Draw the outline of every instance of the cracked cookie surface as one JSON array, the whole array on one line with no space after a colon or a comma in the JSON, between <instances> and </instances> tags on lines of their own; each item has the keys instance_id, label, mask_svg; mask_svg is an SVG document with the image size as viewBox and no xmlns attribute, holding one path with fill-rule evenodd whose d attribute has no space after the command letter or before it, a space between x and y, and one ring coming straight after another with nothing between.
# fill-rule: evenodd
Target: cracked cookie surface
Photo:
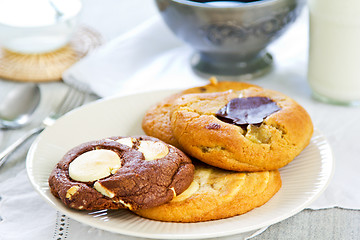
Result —
<instances>
[{"instance_id":1,"label":"cracked cookie surface","mask_svg":"<svg viewBox=\"0 0 360 240\"><path fill-rule=\"evenodd\" d=\"M175 100L185 94L200 93L204 93L221 92L231 90L240 90L245 89L250 87L259 88L258 86L242 82L228 82L230 81L218 82L213 79L210 84L203 86L191 88L170 96L159 103L152 107L146 112L142 122L142 127L144 131L147 135L155 137L176 147L181 147L174 136L173 136L170 124L170 113L171 107Z\"/></svg>"},{"instance_id":2,"label":"cracked cookie surface","mask_svg":"<svg viewBox=\"0 0 360 240\"><path fill-rule=\"evenodd\" d=\"M55 167L49 178L49 184L51 192L55 197L60 198L63 203L71 208L82 210L90 210L111 209L128 208L132 210L148 208L160 205L169 201L175 196L183 192L191 183L193 179L194 167L190 159L178 149L155 138L144 136L134 136L132 137L115 137L84 143L68 151Z\"/></svg>"},{"instance_id":3,"label":"cracked cookie surface","mask_svg":"<svg viewBox=\"0 0 360 240\"><path fill-rule=\"evenodd\" d=\"M295 158L308 144L311 138L313 131L313 126L309 115L300 105L290 98L278 92L257 88L249 88L239 91L231 91L216 93L194 94L183 95L174 102L170 115L172 132L182 149L188 154L208 164L225 169L240 171L253 171L274 170L283 167ZM267 98L276 103L280 110L276 111L265 117L261 124L249 124L245 126L240 126L222 121L216 115L217 112L229 103L232 99L239 98L249 98L251 97L262 97Z\"/></svg>"},{"instance_id":4,"label":"cracked cookie surface","mask_svg":"<svg viewBox=\"0 0 360 240\"><path fill-rule=\"evenodd\" d=\"M195 173L193 182L188 189L176 197L171 201L158 207L135 211L136 214L151 219L163 221L180 222L199 222L227 218L245 213L264 204L275 195L281 186L281 178L278 170L248 173L228 171L202 164L194 163L195 167Z\"/></svg>"}]
</instances>

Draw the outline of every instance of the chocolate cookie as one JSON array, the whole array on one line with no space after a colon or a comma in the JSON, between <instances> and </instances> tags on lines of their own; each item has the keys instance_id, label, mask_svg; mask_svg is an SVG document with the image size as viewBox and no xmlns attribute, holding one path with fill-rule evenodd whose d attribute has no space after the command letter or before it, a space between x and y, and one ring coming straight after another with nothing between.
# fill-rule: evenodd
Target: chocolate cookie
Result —
<instances>
[{"instance_id":1,"label":"chocolate cookie","mask_svg":"<svg viewBox=\"0 0 360 240\"><path fill-rule=\"evenodd\" d=\"M270 171L246 173L228 171L215 168L205 164L201 165L195 164L195 173L194 180L188 189L166 204L153 208L135 211L136 214L151 219L163 221L178 222L199 222L226 218L242 214L247 212L266 203L281 188L281 180L279 170Z\"/></svg>"},{"instance_id":2,"label":"chocolate cookie","mask_svg":"<svg viewBox=\"0 0 360 240\"><path fill-rule=\"evenodd\" d=\"M166 203L189 187L193 179L194 167L190 159L178 149L155 138L144 136L134 137L117 137L84 143L68 151L50 174L49 181L51 192L54 196L60 198L64 204L74 209L87 210L114 209L127 208L133 210L154 207Z\"/></svg>"},{"instance_id":3,"label":"chocolate cookie","mask_svg":"<svg viewBox=\"0 0 360 240\"><path fill-rule=\"evenodd\" d=\"M210 84L203 86L191 88L183 91L179 93L173 95L165 99L159 103L149 109L145 114L142 124L143 129L146 134L160 139L165 142L177 147L181 147L173 136L170 124L170 113L171 107L174 101L179 97L185 94L198 93L202 93L221 92L231 90L240 90L245 89L251 87L260 88L258 86L242 82L219 82L214 78L210 78Z\"/></svg>"},{"instance_id":4,"label":"chocolate cookie","mask_svg":"<svg viewBox=\"0 0 360 240\"><path fill-rule=\"evenodd\" d=\"M170 116L172 132L182 149L188 154L211 165L230 170L243 171L254 171L273 170L283 167L291 161L309 144L313 131L313 126L309 115L300 105L290 98L278 92L257 88L250 88L239 91L230 91L218 93L194 94L183 95L173 103L173 109Z\"/></svg>"}]
</instances>

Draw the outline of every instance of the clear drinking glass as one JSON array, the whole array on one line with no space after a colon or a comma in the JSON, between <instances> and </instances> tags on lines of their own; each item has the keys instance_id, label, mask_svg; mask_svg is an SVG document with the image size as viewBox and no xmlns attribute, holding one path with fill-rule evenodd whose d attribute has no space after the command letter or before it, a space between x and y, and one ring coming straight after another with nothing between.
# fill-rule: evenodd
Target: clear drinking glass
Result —
<instances>
[{"instance_id":1,"label":"clear drinking glass","mask_svg":"<svg viewBox=\"0 0 360 240\"><path fill-rule=\"evenodd\" d=\"M360 6L360 0L308 0L310 15L310 32L308 74L308 81L313 91L314 97L322 101L330 103L348 105L360 105Z\"/></svg>"},{"instance_id":2,"label":"clear drinking glass","mask_svg":"<svg viewBox=\"0 0 360 240\"><path fill-rule=\"evenodd\" d=\"M0 46L14 52L28 54L50 52L59 49L68 43L78 24L80 10L81 10L81 0L0 0Z\"/></svg>"}]
</instances>

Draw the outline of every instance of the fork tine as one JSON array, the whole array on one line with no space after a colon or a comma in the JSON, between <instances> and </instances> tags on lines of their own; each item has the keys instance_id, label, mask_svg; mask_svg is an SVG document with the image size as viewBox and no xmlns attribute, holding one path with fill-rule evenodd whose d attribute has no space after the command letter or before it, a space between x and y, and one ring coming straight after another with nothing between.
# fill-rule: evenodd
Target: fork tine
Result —
<instances>
[{"instance_id":1,"label":"fork tine","mask_svg":"<svg viewBox=\"0 0 360 240\"><path fill-rule=\"evenodd\" d=\"M75 108L83 104L85 100L86 94L83 92L82 92L70 87L63 99L54 112L54 114L58 115L62 115Z\"/></svg>"},{"instance_id":2,"label":"fork tine","mask_svg":"<svg viewBox=\"0 0 360 240\"><path fill-rule=\"evenodd\" d=\"M63 112L64 105L65 106L69 104L70 103L68 103L72 97L73 91L73 89L72 88L68 88L68 89L61 101L54 110L53 112L55 113L59 113Z\"/></svg>"}]
</instances>

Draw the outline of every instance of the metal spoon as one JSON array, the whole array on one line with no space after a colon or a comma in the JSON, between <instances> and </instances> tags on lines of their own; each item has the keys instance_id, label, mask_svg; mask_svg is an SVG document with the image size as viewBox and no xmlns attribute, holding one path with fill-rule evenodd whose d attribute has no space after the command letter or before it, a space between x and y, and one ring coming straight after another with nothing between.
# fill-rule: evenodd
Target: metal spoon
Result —
<instances>
[{"instance_id":1,"label":"metal spoon","mask_svg":"<svg viewBox=\"0 0 360 240\"><path fill-rule=\"evenodd\" d=\"M39 104L40 102L40 90L37 84L30 83L26 84L22 84L10 91L0 103L0 129L9 129L18 128L24 125L29 122L30 118Z\"/></svg>"}]
</instances>

